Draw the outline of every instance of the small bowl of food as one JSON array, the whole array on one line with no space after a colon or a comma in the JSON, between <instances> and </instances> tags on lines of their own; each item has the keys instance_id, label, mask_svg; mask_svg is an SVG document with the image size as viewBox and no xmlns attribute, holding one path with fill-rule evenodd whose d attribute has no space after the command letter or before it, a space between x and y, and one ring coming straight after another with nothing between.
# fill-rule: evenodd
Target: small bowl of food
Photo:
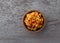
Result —
<instances>
[{"instance_id":1,"label":"small bowl of food","mask_svg":"<svg viewBox=\"0 0 60 43\"><path fill-rule=\"evenodd\" d=\"M23 19L23 23L26 29L33 32L37 32L42 30L45 24L45 20L43 14L40 12L36 10L32 10L28 11L26 14L25 12L25 16L24 14L22 21Z\"/></svg>"}]
</instances>

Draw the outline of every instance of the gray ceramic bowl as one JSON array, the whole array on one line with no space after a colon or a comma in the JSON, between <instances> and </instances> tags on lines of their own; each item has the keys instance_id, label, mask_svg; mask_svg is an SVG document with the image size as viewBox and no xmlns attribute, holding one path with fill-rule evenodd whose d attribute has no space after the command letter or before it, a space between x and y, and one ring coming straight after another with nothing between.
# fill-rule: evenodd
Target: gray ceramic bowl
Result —
<instances>
[{"instance_id":1,"label":"gray ceramic bowl","mask_svg":"<svg viewBox=\"0 0 60 43\"><path fill-rule=\"evenodd\" d=\"M44 15L39 11L35 10L31 10L27 12L23 15L22 21L23 19L23 24L28 31L35 32L41 31L44 27L45 25L45 20ZM36 31L29 30L27 27L27 26L24 21L27 14L32 12L36 12L35 11L42 14L43 20L44 18L43 25L40 29L39 27Z\"/></svg>"}]
</instances>

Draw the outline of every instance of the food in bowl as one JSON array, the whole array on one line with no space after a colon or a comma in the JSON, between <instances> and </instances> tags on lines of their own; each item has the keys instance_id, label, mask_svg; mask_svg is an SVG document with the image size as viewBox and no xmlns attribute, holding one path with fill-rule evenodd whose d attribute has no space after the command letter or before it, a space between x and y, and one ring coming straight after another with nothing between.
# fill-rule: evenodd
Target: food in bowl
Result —
<instances>
[{"instance_id":1,"label":"food in bowl","mask_svg":"<svg viewBox=\"0 0 60 43\"><path fill-rule=\"evenodd\" d=\"M42 14L40 12L36 11L31 11L27 13L26 12L24 19L24 21L23 21L27 29L31 31L37 31L41 29L43 27L44 23L44 18Z\"/></svg>"}]
</instances>

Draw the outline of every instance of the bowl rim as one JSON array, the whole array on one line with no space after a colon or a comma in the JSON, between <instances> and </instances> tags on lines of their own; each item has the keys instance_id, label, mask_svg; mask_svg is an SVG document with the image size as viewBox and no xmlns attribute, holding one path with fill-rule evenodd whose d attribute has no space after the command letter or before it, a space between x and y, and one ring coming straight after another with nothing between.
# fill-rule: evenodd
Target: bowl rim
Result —
<instances>
[{"instance_id":1,"label":"bowl rim","mask_svg":"<svg viewBox=\"0 0 60 43\"><path fill-rule=\"evenodd\" d=\"M24 14L22 17L22 22L25 28L25 30L32 32L39 32L43 30L46 24L45 16L44 15L41 11L35 10L30 10L25 13ZM24 17L25 17L27 13L31 12L32 11L36 11L42 14L42 15L44 19L44 23L42 27L38 30L36 31L32 31L27 29L24 23Z\"/></svg>"}]
</instances>

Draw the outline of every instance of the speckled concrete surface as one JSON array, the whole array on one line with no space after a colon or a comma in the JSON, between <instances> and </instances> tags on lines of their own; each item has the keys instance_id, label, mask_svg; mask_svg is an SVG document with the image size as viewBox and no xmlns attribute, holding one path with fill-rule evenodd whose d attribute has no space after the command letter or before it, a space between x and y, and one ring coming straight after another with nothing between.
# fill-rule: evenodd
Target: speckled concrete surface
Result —
<instances>
[{"instance_id":1,"label":"speckled concrete surface","mask_svg":"<svg viewBox=\"0 0 60 43\"><path fill-rule=\"evenodd\" d=\"M0 0L0 43L60 43L60 0ZM32 33L25 31L24 26L22 24L22 17L24 13L30 10L31 10L34 9L42 12L45 16L47 25L45 26L44 30L38 33Z\"/></svg>"}]
</instances>

